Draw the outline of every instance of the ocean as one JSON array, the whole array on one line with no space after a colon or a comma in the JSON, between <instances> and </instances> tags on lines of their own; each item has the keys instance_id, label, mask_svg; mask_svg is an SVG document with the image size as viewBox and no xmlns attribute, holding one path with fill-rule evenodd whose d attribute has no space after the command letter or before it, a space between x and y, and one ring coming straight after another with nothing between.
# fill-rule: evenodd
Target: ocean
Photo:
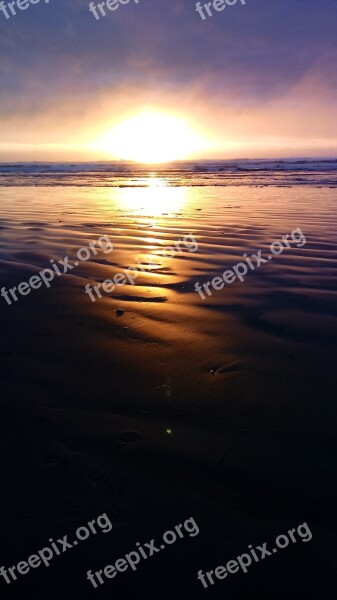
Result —
<instances>
[{"instance_id":1,"label":"ocean","mask_svg":"<svg viewBox=\"0 0 337 600\"><path fill-rule=\"evenodd\" d=\"M152 177L154 173L170 186L236 186L242 185L263 186L268 185L283 186L306 185L337 185L337 160L332 159L320 160L298 159L278 160L242 160L202 161L191 161L152 166L140 165L124 162L45 163L0 163L0 186L55 186L60 185L122 187L138 187L147 184L148 179Z\"/></svg>"}]
</instances>

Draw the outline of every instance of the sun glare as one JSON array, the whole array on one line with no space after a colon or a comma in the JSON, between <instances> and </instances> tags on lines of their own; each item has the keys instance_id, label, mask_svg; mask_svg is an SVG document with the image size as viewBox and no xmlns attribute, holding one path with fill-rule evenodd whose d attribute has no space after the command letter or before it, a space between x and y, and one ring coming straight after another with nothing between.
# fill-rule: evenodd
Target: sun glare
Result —
<instances>
[{"instance_id":1,"label":"sun glare","mask_svg":"<svg viewBox=\"0 0 337 600\"><path fill-rule=\"evenodd\" d=\"M150 164L154 164L190 158L192 154L205 148L205 140L190 128L185 121L174 116L152 111L142 113L119 124L109 131L99 143L100 148L116 158Z\"/></svg>"},{"instance_id":2,"label":"sun glare","mask_svg":"<svg viewBox=\"0 0 337 600\"><path fill-rule=\"evenodd\" d=\"M190 197L189 190L184 187L167 186L164 180L154 177L150 177L147 187L124 187L114 191L118 199L118 206L124 210L144 216L144 218L176 214L184 209Z\"/></svg>"}]
</instances>

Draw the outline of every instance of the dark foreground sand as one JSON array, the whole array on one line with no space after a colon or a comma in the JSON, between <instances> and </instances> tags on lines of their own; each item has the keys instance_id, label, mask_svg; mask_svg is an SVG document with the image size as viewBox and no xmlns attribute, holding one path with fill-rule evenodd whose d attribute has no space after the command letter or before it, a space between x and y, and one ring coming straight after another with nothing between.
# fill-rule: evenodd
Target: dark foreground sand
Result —
<instances>
[{"instance_id":1,"label":"dark foreground sand","mask_svg":"<svg viewBox=\"0 0 337 600\"><path fill-rule=\"evenodd\" d=\"M336 189L296 188L227 188L130 190L39 188L1 189L0 270L1 284L11 288L48 265L50 258L74 257L78 249L108 233L116 249L109 255L102 254L55 281L51 288L37 290L10 307L0 297L1 447L2 492L0 565L11 567L48 545L48 540L63 537L105 512L114 525L111 533L95 535L52 561L49 568L40 567L9 585L0 579L2 598L75 599L99 598L273 600L332 599L336 594L336 509L337 503L336 370ZM245 283L234 283L203 302L193 290L195 282L208 280L238 262L244 251L251 254L298 227L304 232L308 243L302 248L293 247L247 277ZM129 570L95 590L86 579L87 569L99 570L134 549L135 543L161 538L163 533L192 516L200 528L199 536L182 539L141 564L135 574ZM235 573L204 591L196 571L214 569L248 550L247 546L269 541L306 521L314 537L309 543L297 542L250 568L247 574ZM133 263L137 256L145 263L155 259L159 269L139 278L136 286L127 286L93 304L84 293L84 284L102 281ZM194 233L200 250L168 258L162 247L182 239L188 233Z\"/></svg>"}]
</instances>

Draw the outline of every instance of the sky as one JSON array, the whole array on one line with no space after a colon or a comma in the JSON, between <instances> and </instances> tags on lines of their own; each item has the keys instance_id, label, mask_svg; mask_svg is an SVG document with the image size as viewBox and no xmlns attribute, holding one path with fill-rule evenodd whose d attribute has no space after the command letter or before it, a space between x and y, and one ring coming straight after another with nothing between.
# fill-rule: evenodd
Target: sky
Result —
<instances>
[{"instance_id":1,"label":"sky","mask_svg":"<svg viewBox=\"0 0 337 600\"><path fill-rule=\"evenodd\" d=\"M200 142L193 144L193 151L188 158L270 158L292 156L337 157L337 0L246 0L246 5L238 3L203 20L196 10L196 0L139 0L138 4L132 0L98 20L90 13L88 0L41 0L8 19L0 11L0 161L63 160L83 160L119 158L119 149L114 136L115 127L145 111L174 116L190 129ZM166 131L159 126L158 131L164 145Z\"/></svg>"}]
</instances>

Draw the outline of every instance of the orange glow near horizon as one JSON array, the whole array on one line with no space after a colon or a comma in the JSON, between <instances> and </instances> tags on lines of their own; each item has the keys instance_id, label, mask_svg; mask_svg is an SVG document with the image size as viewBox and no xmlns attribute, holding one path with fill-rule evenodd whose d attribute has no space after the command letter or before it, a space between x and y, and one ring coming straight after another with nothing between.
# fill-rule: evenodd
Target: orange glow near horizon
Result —
<instances>
[{"instance_id":1,"label":"orange glow near horizon","mask_svg":"<svg viewBox=\"0 0 337 600\"><path fill-rule=\"evenodd\" d=\"M183 119L168 114L150 110L143 112L120 123L107 132L105 136L94 144L96 148L104 151L118 159L128 160L146 164L156 164L179 160L188 159L196 152L206 149L208 144L202 136L194 131Z\"/></svg>"}]
</instances>

